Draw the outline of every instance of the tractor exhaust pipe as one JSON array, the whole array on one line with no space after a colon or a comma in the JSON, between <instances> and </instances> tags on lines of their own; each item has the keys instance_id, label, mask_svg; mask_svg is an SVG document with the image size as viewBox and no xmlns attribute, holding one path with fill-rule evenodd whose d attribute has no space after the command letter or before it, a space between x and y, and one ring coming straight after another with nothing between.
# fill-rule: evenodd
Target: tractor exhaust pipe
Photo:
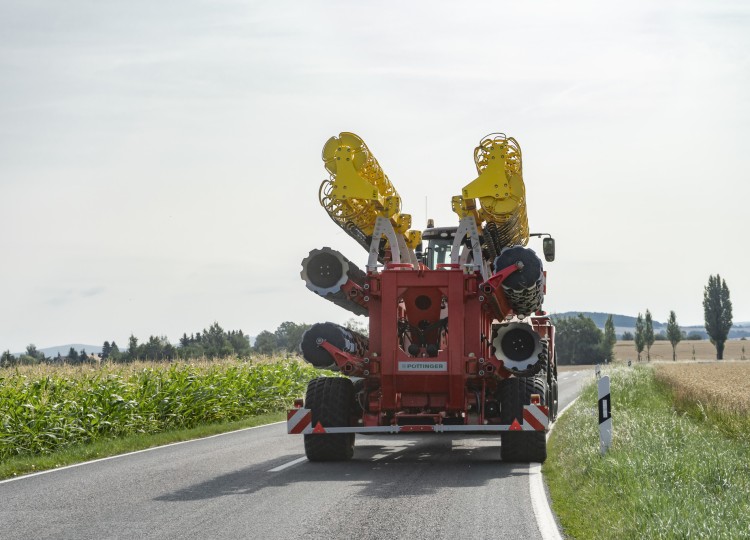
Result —
<instances>
[{"instance_id":1,"label":"tractor exhaust pipe","mask_svg":"<svg viewBox=\"0 0 750 540\"><path fill-rule=\"evenodd\" d=\"M530 376L539 372L545 364L547 355L539 336L528 323L512 322L504 324L493 325L493 337L492 341L495 357L504 362L504 367L516 375L523 376Z\"/></svg>"},{"instance_id":2,"label":"tractor exhaust pipe","mask_svg":"<svg viewBox=\"0 0 750 540\"><path fill-rule=\"evenodd\" d=\"M304 358L307 362L320 369L330 369L336 371L340 369L333 358L327 350L318 345L326 341L345 352L361 358L365 356L369 346L369 339L363 335L333 323L327 322L313 324L303 335L301 343L301 351Z\"/></svg>"},{"instance_id":3,"label":"tractor exhaust pipe","mask_svg":"<svg viewBox=\"0 0 750 540\"><path fill-rule=\"evenodd\" d=\"M308 289L339 306L357 315L368 315L368 310L362 296L356 292L363 287L366 281L366 274L351 262L339 252L328 247L324 247L320 249L313 249L302 262L301 276Z\"/></svg>"}]
</instances>

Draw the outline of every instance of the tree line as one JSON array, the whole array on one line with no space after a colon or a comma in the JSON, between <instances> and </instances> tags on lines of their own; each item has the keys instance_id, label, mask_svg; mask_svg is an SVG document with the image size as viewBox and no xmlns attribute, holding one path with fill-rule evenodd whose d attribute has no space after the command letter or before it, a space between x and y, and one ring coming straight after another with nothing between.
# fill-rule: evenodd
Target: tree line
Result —
<instances>
[{"instance_id":1,"label":"tree line","mask_svg":"<svg viewBox=\"0 0 750 540\"><path fill-rule=\"evenodd\" d=\"M578 317L555 318L556 334L555 342L557 359L561 365L566 364L595 363L612 360L614 344L616 340L611 314L606 321L604 332L599 329L591 318L579 313ZM716 348L717 360L723 359L723 352L732 324L732 307L729 291L725 281L718 274L709 276L709 280L704 289L704 325L711 342ZM655 334L651 312L647 308L644 315L639 312L635 322L635 333L625 332L622 336L622 340L633 340L636 349L638 363L645 348L646 358L650 363L650 350L655 341L662 339L670 341L673 351L673 361L676 360L676 347L683 339L701 339L700 334L692 333L687 335L680 329L675 312L670 311L665 334Z\"/></svg>"},{"instance_id":2,"label":"tree line","mask_svg":"<svg viewBox=\"0 0 750 540\"><path fill-rule=\"evenodd\" d=\"M588 364L592 363L609 362L613 360L614 346L617 340L612 315L607 318L604 331L600 330L592 319L580 313L577 317L553 317L555 328L555 355L559 365Z\"/></svg>"},{"instance_id":3,"label":"tree line","mask_svg":"<svg viewBox=\"0 0 750 540\"><path fill-rule=\"evenodd\" d=\"M101 354L88 354L85 349L78 351L72 346L66 355L47 356L34 345L29 345L24 353L16 356L7 351L0 355L0 367L9 367L17 365L52 364L79 364L103 362L126 363L138 360L157 361L166 361L192 359L219 359L229 357L245 358L254 355L298 354L303 333L312 325L285 321L278 326L275 331L261 331L252 346L249 338L242 330L226 331L216 322L207 329L190 334L184 333L175 346L164 336L150 336L145 342L140 342L134 335L130 336L126 347L122 348L113 340L103 342ZM346 323L346 327L367 334L366 327L352 318Z\"/></svg>"},{"instance_id":4,"label":"tree line","mask_svg":"<svg viewBox=\"0 0 750 540\"><path fill-rule=\"evenodd\" d=\"M300 324L289 321L281 323L274 332L264 330L255 338L254 351L260 354L270 355L288 353L295 354L300 352L300 346L304 332L312 326L304 323ZM366 326L357 320L352 318L345 322L344 326L349 329L364 335L368 335L368 330Z\"/></svg>"},{"instance_id":5,"label":"tree line","mask_svg":"<svg viewBox=\"0 0 750 540\"><path fill-rule=\"evenodd\" d=\"M131 334L127 347L122 351L115 342L104 341L101 355L92 357L83 350L79 352L72 347L66 356L47 357L32 344L17 358L6 350L0 357L0 368L22 364L55 363L77 364L96 361L129 362L137 360L168 361L179 359L245 357L254 354L268 355L298 353L302 337L310 325L284 321L273 332L265 330L258 334L252 346L242 330L226 331L216 322L207 329L188 335L184 333L176 347L165 337L150 336L143 344ZM608 316L602 332L590 318L580 314L576 317L553 317L556 327L556 355L560 365L612 361L614 345L617 340L612 314ZM717 359L722 359L725 343L732 325L732 306L726 282L718 275L711 275L705 288L703 301L705 328L717 352ZM649 362L651 345L660 338L670 340L675 360L677 344L684 339L694 339L693 334L685 336L679 327L675 312L671 310L665 335L655 335L651 313L647 308L644 316L639 312L636 320L635 333L625 332L621 338L634 340L639 362L644 349ZM350 329L366 334L365 326L354 318L344 324Z\"/></svg>"},{"instance_id":6,"label":"tree line","mask_svg":"<svg viewBox=\"0 0 750 540\"><path fill-rule=\"evenodd\" d=\"M29 345L24 353L16 356L7 351L0 355L0 367L9 367L17 365L52 364L94 364L100 362L127 363L139 360L154 361L163 361L201 359L219 359L229 357L247 358L252 355L298 354L303 334L312 325L285 321L278 326L275 331L261 331L252 346L248 336L241 330L226 331L216 322L207 329L190 334L184 333L175 346L164 336L150 336L145 342L140 342L134 335L130 336L126 345L123 349L113 340L104 342L100 354L88 354L85 349L78 351L72 346L66 355L47 356L34 345ZM366 328L356 320L352 319L345 324L348 328L367 334Z\"/></svg>"},{"instance_id":7,"label":"tree line","mask_svg":"<svg viewBox=\"0 0 750 540\"><path fill-rule=\"evenodd\" d=\"M216 359L228 357L247 357L254 352L248 338L242 330L226 331L215 321L209 328L189 335L185 332L175 347L166 336L150 336L145 342L139 342L138 338L131 334L125 347L122 350L114 340L104 342L101 353L95 355L87 353L85 349L78 351L72 346L66 355L47 356L34 345L29 345L24 353L16 356L6 350L0 357L0 367L10 367L15 365L44 364L79 364L103 362L126 363L138 360L159 361L170 361L180 359L195 359L199 358Z\"/></svg>"}]
</instances>

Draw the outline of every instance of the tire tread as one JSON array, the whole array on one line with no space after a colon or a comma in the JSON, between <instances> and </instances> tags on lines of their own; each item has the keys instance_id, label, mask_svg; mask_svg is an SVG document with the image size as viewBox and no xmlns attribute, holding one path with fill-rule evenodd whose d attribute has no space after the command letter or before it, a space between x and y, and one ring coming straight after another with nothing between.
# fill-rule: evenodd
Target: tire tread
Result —
<instances>
[{"instance_id":1,"label":"tire tread","mask_svg":"<svg viewBox=\"0 0 750 540\"><path fill-rule=\"evenodd\" d=\"M304 405L312 411L312 425L316 426L319 421L324 427L345 427L350 425L350 421L354 399L354 393L352 381L347 378L331 377L320 377L309 381ZM354 434L314 434L304 436L304 442L306 457L311 461L344 461L353 458Z\"/></svg>"}]
</instances>

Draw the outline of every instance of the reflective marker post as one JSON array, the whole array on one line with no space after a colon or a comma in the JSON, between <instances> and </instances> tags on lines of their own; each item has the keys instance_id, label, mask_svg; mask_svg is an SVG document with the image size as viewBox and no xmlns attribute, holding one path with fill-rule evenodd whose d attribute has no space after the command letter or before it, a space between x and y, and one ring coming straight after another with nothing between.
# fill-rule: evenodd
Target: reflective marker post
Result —
<instances>
[{"instance_id":1,"label":"reflective marker post","mask_svg":"<svg viewBox=\"0 0 750 540\"><path fill-rule=\"evenodd\" d=\"M610 391L610 381L609 376L603 376L598 382L598 413L600 433L600 451L603 456L607 450L611 445L612 437L611 402Z\"/></svg>"}]
</instances>

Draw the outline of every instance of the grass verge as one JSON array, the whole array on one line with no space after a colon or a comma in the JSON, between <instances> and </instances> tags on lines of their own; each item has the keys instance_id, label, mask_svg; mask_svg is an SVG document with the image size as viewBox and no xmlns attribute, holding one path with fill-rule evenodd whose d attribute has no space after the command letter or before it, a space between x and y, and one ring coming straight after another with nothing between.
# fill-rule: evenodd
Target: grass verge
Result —
<instances>
[{"instance_id":1,"label":"grass verge","mask_svg":"<svg viewBox=\"0 0 750 540\"><path fill-rule=\"evenodd\" d=\"M287 415L282 412L262 414L238 421L205 425L189 429L182 429L153 434L136 434L120 438L101 440L90 443L70 446L51 454L41 455L28 455L7 459L0 462L0 479L5 479L30 473L57 468L83 462L183 441L198 439L218 434L285 420Z\"/></svg>"},{"instance_id":2,"label":"grass verge","mask_svg":"<svg viewBox=\"0 0 750 540\"><path fill-rule=\"evenodd\" d=\"M600 456L596 408L597 398L595 384L586 388L577 403L562 416L549 442L549 457L543 468L555 510L568 537L580 539L623 538L750 538L750 449L746 443L749 433L729 435L713 422L703 421L675 409L671 390L655 380L651 368L637 368L611 372L612 386L613 446L604 458Z\"/></svg>"}]
</instances>

